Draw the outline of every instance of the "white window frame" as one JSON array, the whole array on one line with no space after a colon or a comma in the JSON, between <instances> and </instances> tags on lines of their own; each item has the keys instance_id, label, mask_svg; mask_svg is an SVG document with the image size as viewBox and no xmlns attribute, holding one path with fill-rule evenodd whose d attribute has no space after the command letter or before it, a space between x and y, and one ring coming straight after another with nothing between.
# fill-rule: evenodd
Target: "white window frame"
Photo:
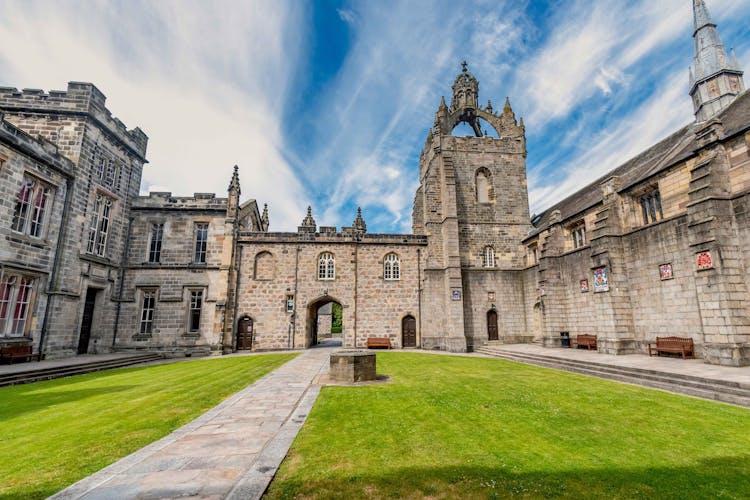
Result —
<instances>
[{"instance_id":1,"label":"white window frame","mask_svg":"<svg viewBox=\"0 0 750 500\"><path fill-rule=\"evenodd\" d=\"M187 318L186 331L189 333L199 333L202 314L202 308L204 300L204 289L188 289L189 296L188 297ZM197 327L193 329L193 315L196 310L197 312Z\"/></svg>"},{"instance_id":2,"label":"white window frame","mask_svg":"<svg viewBox=\"0 0 750 500\"><path fill-rule=\"evenodd\" d=\"M208 239L209 223L205 222L196 222L194 225L194 251L193 262L197 264L205 264L207 260L207 245Z\"/></svg>"},{"instance_id":3,"label":"white window frame","mask_svg":"<svg viewBox=\"0 0 750 500\"><path fill-rule=\"evenodd\" d=\"M15 337L21 337L26 336L26 331L33 293L34 282L34 278L28 276L13 274L4 274L0 282L0 335Z\"/></svg>"},{"instance_id":4,"label":"white window frame","mask_svg":"<svg viewBox=\"0 0 750 500\"><path fill-rule=\"evenodd\" d=\"M482 263L484 268L494 268L496 263L495 260L495 255L494 248L489 245L484 247L482 257Z\"/></svg>"},{"instance_id":5,"label":"white window frame","mask_svg":"<svg viewBox=\"0 0 750 500\"><path fill-rule=\"evenodd\" d=\"M53 190L48 184L28 175L24 175L23 179L16 196L16 202L11 227L14 232L28 235L35 238L42 238L44 235L44 229L46 221L52 201L52 196Z\"/></svg>"},{"instance_id":6,"label":"white window frame","mask_svg":"<svg viewBox=\"0 0 750 500\"><path fill-rule=\"evenodd\" d=\"M329 252L324 252L319 255L318 262L318 280L327 281L335 280L335 257L333 253Z\"/></svg>"},{"instance_id":7,"label":"white window frame","mask_svg":"<svg viewBox=\"0 0 750 500\"><path fill-rule=\"evenodd\" d=\"M142 290L141 315L139 333L143 335L149 335L153 333L153 327L156 303L157 295L157 289L153 288Z\"/></svg>"},{"instance_id":8,"label":"white window frame","mask_svg":"<svg viewBox=\"0 0 750 500\"><path fill-rule=\"evenodd\" d=\"M148 260L149 263L160 263L161 259L161 252L163 240L164 228L164 223L151 223L151 234L149 243Z\"/></svg>"},{"instance_id":9,"label":"white window frame","mask_svg":"<svg viewBox=\"0 0 750 500\"><path fill-rule=\"evenodd\" d=\"M102 194L97 194L95 200L94 209L90 217L86 252L95 255L102 257L106 255L106 248L110 226L110 222L112 215L112 207L114 203L113 199Z\"/></svg>"},{"instance_id":10,"label":"white window frame","mask_svg":"<svg viewBox=\"0 0 750 500\"><path fill-rule=\"evenodd\" d=\"M573 249L578 249L583 247L587 245L585 223L579 223L572 227L570 231L571 237L573 244Z\"/></svg>"},{"instance_id":11,"label":"white window frame","mask_svg":"<svg viewBox=\"0 0 750 500\"><path fill-rule=\"evenodd\" d=\"M389 281L396 281L400 280L400 259L396 253L390 253L385 256L383 265L384 267L384 280Z\"/></svg>"}]
</instances>

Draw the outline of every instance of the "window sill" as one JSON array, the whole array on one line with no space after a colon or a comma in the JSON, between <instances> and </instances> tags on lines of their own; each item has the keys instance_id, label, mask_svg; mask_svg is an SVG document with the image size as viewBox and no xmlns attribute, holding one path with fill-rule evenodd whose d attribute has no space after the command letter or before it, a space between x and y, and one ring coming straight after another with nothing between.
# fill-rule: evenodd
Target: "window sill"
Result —
<instances>
[{"instance_id":1,"label":"window sill","mask_svg":"<svg viewBox=\"0 0 750 500\"><path fill-rule=\"evenodd\" d=\"M143 333L145 334L136 334L131 337L132 340L137 341L144 341L149 340L152 338L152 334L147 334Z\"/></svg>"},{"instance_id":2,"label":"window sill","mask_svg":"<svg viewBox=\"0 0 750 500\"><path fill-rule=\"evenodd\" d=\"M12 233L7 236L7 240L41 249L49 249L50 247L49 243L45 240L33 237L32 236L20 233Z\"/></svg>"},{"instance_id":3,"label":"window sill","mask_svg":"<svg viewBox=\"0 0 750 500\"><path fill-rule=\"evenodd\" d=\"M180 335L184 338L199 338L201 337L201 333L199 332L187 332Z\"/></svg>"}]
</instances>

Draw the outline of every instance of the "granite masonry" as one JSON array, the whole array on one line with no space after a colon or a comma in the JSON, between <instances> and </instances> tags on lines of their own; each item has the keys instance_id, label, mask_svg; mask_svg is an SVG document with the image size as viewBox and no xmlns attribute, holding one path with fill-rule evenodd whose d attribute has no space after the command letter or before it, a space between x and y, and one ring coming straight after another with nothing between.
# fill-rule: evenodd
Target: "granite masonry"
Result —
<instances>
[{"instance_id":1,"label":"granite masonry","mask_svg":"<svg viewBox=\"0 0 750 500\"><path fill-rule=\"evenodd\" d=\"M464 64L453 84L450 102L441 99L420 157L419 185L414 198L412 234L370 234L360 211L349 228L318 227L310 208L296 232L269 232L269 211L252 200L241 202L241 187L236 167L224 198L202 193L180 198L164 192L138 196L148 138L139 128L129 130L106 109L104 95L92 84L71 82L66 91L0 89L0 296L0 344L29 343L41 357L61 357L80 353L148 349L175 356L217 354L243 350L305 349L330 331L330 303L343 307L343 347L364 348L368 337L388 337L393 347L467 351L487 343L533 342L550 347L561 345L561 334L597 334L599 351L615 354L642 352L657 335L693 337L698 353L707 363L735 366L750 365L750 253L745 250L750 243L750 99L736 58L727 54L703 0L694 0L695 65L690 74L690 89L696 120L540 214L530 215L527 190L525 124L515 115L508 98L498 110L479 102L479 83ZM470 127L474 136L452 135L462 122Z\"/></svg>"}]
</instances>

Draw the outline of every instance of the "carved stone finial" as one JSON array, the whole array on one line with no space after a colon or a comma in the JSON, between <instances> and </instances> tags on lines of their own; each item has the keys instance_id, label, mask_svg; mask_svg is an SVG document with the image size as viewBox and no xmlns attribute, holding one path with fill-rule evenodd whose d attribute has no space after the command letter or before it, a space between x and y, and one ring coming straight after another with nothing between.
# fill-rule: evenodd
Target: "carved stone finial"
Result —
<instances>
[{"instance_id":1,"label":"carved stone finial","mask_svg":"<svg viewBox=\"0 0 750 500\"><path fill-rule=\"evenodd\" d=\"M267 202L264 206L263 212L261 217L261 221L263 225L264 228L267 229L269 224L269 218Z\"/></svg>"},{"instance_id":2,"label":"carved stone finial","mask_svg":"<svg viewBox=\"0 0 750 500\"><path fill-rule=\"evenodd\" d=\"M513 113L511 105L509 99L509 97L506 97L506 100L503 112L505 114L511 114Z\"/></svg>"},{"instance_id":3,"label":"carved stone finial","mask_svg":"<svg viewBox=\"0 0 750 500\"><path fill-rule=\"evenodd\" d=\"M462 72L466 72L468 71L467 66L468 65L465 59L461 64L462 66Z\"/></svg>"},{"instance_id":4,"label":"carved stone finial","mask_svg":"<svg viewBox=\"0 0 750 500\"><path fill-rule=\"evenodd\" d=\"M487 107L486 109L488 113L493 114L493 109L492 105L491 100L488 99Z\"/></svg>"},{"instance_id":5,"label":"carved stone finial","mask_svg":"<svg viewBox=\"0 0 750 500\"><path fill-rule=\"evenodd\" d=\"M357 216L353 222L352 226L354 230L362 233L366 233L366 224L362 216L361 207L358 207L357 212Z\"/></svg>"},{"instance_id":6,"label":"carved stone finial","mask_svg":"<svg viewBox=\"0 0 750 500\"><path fill-rule=\"evenodd\" d=\"M307 206L307 212L306 216L303 220L301 226L304 227L316 227L316 222L312 216L311 206Z\"/></svg>"},{"instance_id":7,"label":"carved stone finial","mask_svg":"<svg viewBox=\"0 0 750 500\"><path fill-rule=\"evenodd\" d=\"M235 192L239 194L240 190L239 178L238 173L238 167L236 164L233 169L233 173L228 190L230 192Z\"/></svg>"}]
</instances>

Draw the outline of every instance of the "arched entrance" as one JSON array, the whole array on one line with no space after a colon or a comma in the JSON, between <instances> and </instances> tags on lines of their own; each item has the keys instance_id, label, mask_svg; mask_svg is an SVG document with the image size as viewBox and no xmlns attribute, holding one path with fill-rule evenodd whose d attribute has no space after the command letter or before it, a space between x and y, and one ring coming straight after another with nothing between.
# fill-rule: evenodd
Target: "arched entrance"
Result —
<instances>
[{"instance_id":1,"label":"arched entrance","mask_svg":"<svg viewBox=\"0 0 750 500\"><path fill-rule=\"evenodd\" d=\"M487 325L488 341L499 340L498 329L498 323L497 321L498 317L497 313L495 309L492 309L487 312Z\"/></svg>"},{"instance_id":2,"label":"arched entrance","mask_svg":"<svg viewBox=\"0 0 750 500\"><path fill-rule=\"evenodd\" d=\"M248 316L244 316L238 320L237 337L237 350L252 350L253 332L253 320Z\"/></svg>"},{"instance_id":3,"label":"arched entrance","mask_svg":"<svg viewBox=\"0 0 750 500\"><path fill-rule=\"evenodd\" d=\"M335 311L341 312L342 308L341 302L332 297L326 295L313 301L308 305L307 312L307 324L305 340L305 347L313 347L324 341L328 345L341 344L345 335L344 325L339 317L337 322Z\"/></svg>"},{"instance_id":4,"label":"arched entrance","mask_svg":"<svg viewBox=\"0 0 750 500\"><path fill-rule=\"evenodd\" d=\"M406 348L411 347L417 347L416 330L416 319L410 315L406 315L402 320L402 347Z\"/></svg>"}]
</instances>

